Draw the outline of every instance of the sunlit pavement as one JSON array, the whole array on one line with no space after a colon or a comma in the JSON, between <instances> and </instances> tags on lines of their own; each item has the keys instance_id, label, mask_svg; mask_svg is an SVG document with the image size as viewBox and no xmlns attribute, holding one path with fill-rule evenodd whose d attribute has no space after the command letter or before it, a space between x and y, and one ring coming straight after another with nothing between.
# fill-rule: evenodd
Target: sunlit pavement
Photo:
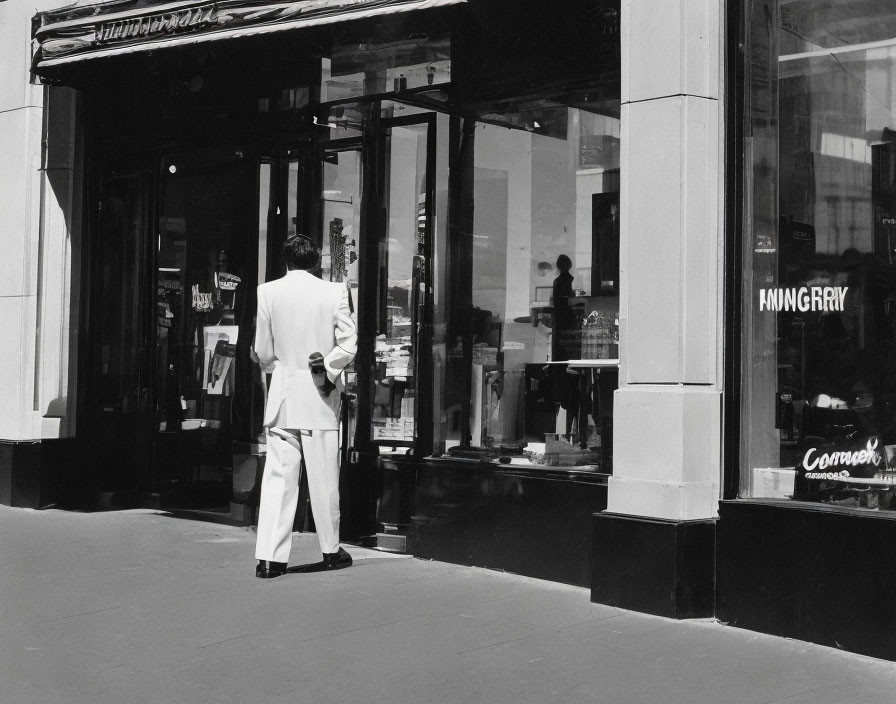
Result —
<instances>
[{"instance_id":1,"label":"sunlit pavement","mask_svg":"<svg viewBox=\"0 0 896 704\"><path fill-rule=\"evenodd\" d=\"M0 699L11 704L293 702L553 703L557 702L810 704L894 702L896 664L727 627L708 620L679 622L591 604L587 590L495 572L348 547L356 562L350 569L261 580L254 577L254 533L247 529L193 521L150 510L90 513L0 508ZM290 565L320 560L315 535L296 535Z\"/></svg>"}]
</instances>

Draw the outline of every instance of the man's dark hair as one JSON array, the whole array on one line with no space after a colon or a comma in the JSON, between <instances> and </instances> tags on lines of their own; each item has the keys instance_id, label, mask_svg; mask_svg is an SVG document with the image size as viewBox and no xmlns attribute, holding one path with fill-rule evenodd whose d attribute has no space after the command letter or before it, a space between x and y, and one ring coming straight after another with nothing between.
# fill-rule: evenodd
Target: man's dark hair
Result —
<instances>
[{"instance_id":1,"label":"man's dark hair","mask_svg":"<svg viewBox=\"0 0 896 704\"><path fill-rule=\"evenodd\" d=\"M313 270L317 265L320 258L318 250L310 238L304 235L297 234L288 238L284 244L283 249L285 262L289 270Z\"/></svg>"}]
</instances>

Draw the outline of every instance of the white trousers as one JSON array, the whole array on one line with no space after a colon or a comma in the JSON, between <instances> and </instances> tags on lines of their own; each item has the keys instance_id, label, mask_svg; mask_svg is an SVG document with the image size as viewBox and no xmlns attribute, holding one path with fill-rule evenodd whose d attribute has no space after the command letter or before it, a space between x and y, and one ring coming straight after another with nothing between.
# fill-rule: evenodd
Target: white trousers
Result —
<instances>
[{"instance_id":1,"label":"white trousers","mask_svg":"<svg viewBox=\"0 0 896 704\"><path fill-rule=\"evenodd\" d=\"M267 430L267 452L261 488L257 530L256 559L287 563L290 555L293 527L298 500L301 464L304 455L312 510L322 553L334 553L338 551L340 514L339 503L339 430L287 430L274 427Z\"/></svg>"}]
</instances>

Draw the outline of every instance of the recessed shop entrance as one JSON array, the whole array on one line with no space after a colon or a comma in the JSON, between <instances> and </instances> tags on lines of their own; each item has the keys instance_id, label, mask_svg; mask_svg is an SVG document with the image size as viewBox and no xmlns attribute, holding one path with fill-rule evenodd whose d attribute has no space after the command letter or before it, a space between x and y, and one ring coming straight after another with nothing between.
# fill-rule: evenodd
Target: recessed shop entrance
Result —
<instances>
[{"instance_id":1,"label":"recessed shop entrance","mask_svg":"<svg viewBox=\"0 0 896 704\"><path fill-rule=\"evenodd\" d=\"M432 448L432 404L426 403L432 347L433 283L437 173L447 184L447 159L437 166L437 129L448 132L448 116L393 102L373 101L330 108L289 147L173 151L146 156L128 167L110 163L99 170L90 281L87 417L84 434L96 493L109 502L232 513L235 504L252 507L263 467L264 433L261 423L266 392L265 377L252 361L256 285L282 275L279 247L289 234L302 230L317 239L323 253L320 277L345 284L352 294L359 328L359 354L349 373L344 418L343 462L349 479L345 523L350 532L365 533L374 528L372 518L392 526L408 521L413 483L403 476L378 509L374 467L386 456L399 462L419 456Z\"/></svg>"},{"instance_id":2,"label":"recessed shop entrance","mask_svg":"<svg viewBox=\"0 0 896 704\"><path fill-rule=\"evenodd\" d=\"M155 340L152 375L156 396L152 482L152 492L179 504L230 509L234 443L254 443L261 430L258 420L264 393L263 381L249 359L259 266L258 163L241 152L222 154L173 155L163 159L160 170L155 269Z\"/></svg>"},{"instance_id":3,"label":"recessed shop entrance","mask_svg":"<svg viewBox=\"0 0 896 704\"><path fill-rule=\"evenodd\" d=\"M230 510L233 442L255 439L260 431L256 418L263 399L263 382L250 370L249 357L259 256L258 225L258 162L239 151L182 153L144 161L144 169L113 167L98 179L98 200L90 261L88 327L87 461L93 469L94 490L111 503L154 503Z\"/></svg>"}]
</instances>

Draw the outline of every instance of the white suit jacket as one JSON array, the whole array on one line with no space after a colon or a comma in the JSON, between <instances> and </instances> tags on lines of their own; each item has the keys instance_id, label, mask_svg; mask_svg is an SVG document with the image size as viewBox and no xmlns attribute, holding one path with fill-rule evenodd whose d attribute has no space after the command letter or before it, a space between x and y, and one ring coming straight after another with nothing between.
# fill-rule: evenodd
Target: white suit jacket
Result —
<instances>
[{"instance_id":1,"label":"white suit jacket","mask_svg":"<svg viewBox=\"0 0 896 704\"><path fill-rule=\"evenodd\" d=\"M254 348L263 370L272 374L264 418L264 425L291 429L338 430L340 395L344 387L341 371L354 357L357 345L356 327L351 314L348 292L344 284L323 281L307 271L293 270L280 279L258 286L258 305ZM329 378L338 386L327 399L322 398L314 384L308 365L309 356L316 351L322 353Z\"/></svg>"}]
</instances>

